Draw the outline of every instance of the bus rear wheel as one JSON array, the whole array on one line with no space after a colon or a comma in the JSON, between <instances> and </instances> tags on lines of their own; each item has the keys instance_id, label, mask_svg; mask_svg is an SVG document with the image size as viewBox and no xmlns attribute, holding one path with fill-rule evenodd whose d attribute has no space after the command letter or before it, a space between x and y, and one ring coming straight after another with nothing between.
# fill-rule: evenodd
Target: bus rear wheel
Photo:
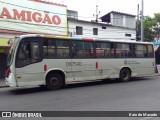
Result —
<instances>
[{"instance_id":1,"label":"bus rear wheel","mask_svg":"<svg viewBox=\"0 0 160 120\"><path fill-rule=\"evenodd\" d=\"M129 69L125 68L123 68L120 72L120 81L124 82L129 81L131 77L131 73Z\"/></svg>"},{"instance_id":2,"label":"bus rear wheel","mask_svg":"<svg viewBox=\"0 0 160 120\"><path fill-rule=\"evenodd\" d=\"M53 90L60 89L64 84L62 83L64 83L62 78L60 74L56 73L52 73L48 75L46 81L46 86L48 90Z\"/></svg>"}]
</instances>

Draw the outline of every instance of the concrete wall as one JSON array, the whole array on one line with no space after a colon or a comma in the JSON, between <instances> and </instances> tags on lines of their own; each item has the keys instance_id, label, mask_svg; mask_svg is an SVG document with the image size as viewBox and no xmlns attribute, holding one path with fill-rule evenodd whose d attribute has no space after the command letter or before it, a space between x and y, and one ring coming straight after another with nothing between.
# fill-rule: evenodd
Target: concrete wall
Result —
<instances>
[{"instance_id":1,"label":"concrete wall","mask_svg":"<svg viewBox=\"0 0 160 120\"><path fill-rule=\"evenodd\" d=\"M135 27L135 17L129 16L130 15L125 15L113 13L111 13L111 17L110 20L111 18L111 23L112 25L126 27L134 29Z\"/></svg>"},{"instance_id":2,"label":"concrete wall","mask_svg":"<svg viewBox=\"0 0 160 120\"><path fill-rule=\"evenodd\" d=\"M73 34L72 35L72 36L87 37L99 38L110 39L117 39L132 40L136 38L136 30L134 29L127 28L121 27L117 27L109 25L101 24L93 23L89 22L85 22L73 20L68 20L69 33ZM84 27L83 28L83 35L76 35L76 26ZM93 35L93 28L98 28L98 35ZM131 34L131 37L128 37L124 35L127 34ZM102 29L102 27L106 27L106 29Z\"/></svg>"}]
</instances>

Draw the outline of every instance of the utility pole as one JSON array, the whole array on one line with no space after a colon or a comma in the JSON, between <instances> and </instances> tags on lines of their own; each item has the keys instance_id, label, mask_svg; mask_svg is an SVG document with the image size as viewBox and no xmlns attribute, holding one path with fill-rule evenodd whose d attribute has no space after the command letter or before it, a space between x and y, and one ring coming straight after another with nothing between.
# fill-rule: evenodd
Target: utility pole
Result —
<instances>
[{"instance_id":1,"label":"utility pole","mask_svg":"<svg viewBox=\"0 0 160 120\"><path fill-rule=\"evenodd\" d=\"M143 9L144 5L143 0L142 0L142 4L141 17L141 42L143 42L144 38L144 17L143 13L144 7Z\"/></svg>"},{"instance_id":2,"label":"utility pole","mask_svg":"<svg viewBox=\"0 0 160 120\"><path fill-rule=\"evenodd\" d=\"M137 19L139 22L139 3L137 6ZM138 22L138 24L139 24L139 23Z\"/></svg>"},{"instance_id":3,"label":"utility pole","mask_svg":"<svg viewBox=\"0 0 160 120\"><path fill-rule=\"evenodd\" d=\"M137 6L137 15L136 28L136 40L139 41L140 39L140 25L139 22L140 24L139 16L140 12L139 14L139 3Z\"/></svg>"},{"instance_id":4,"label":"utility pole","mask_svg":"<svg viewBox=\"0 0 160 120\"><path fill-rule=\"evenodd\" d=\"M157 21L158 26L157 24L157 30L158 32L157 35L158 33L157 38L158 42L160 38L160 18L158 16L158 23Z\"/></svg>"},{"instance_id":5,"label":"utility pole","mask_svg":"<svg viewBox=\"0 0 160 120\"><path fill-rule=\"evenodd\" d=\"M96 20L94 21L98 22L98 17L100 13L100 11L98 11L98 5L96 5L96 15L93 14L93 16L96 16Z\"/></svg>"}]
</instances>

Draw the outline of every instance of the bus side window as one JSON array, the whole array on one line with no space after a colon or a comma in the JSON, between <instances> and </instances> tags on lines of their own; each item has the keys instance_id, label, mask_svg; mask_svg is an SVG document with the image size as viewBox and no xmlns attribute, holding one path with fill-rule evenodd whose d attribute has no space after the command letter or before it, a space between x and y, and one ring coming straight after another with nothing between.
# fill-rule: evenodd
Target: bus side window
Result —
<instances>
[{"instance_id":1,"label":"bus side window","mask_svg":"<svg viewBox=\"0 0 160 120\"><path fill-rule=\"evenodd\" d=\"M21 59L25 59L25 57L26 45L24 45L26 44L22 45L20 49L19 48L18 58Z\"/></svg>"},{"instance_id":2,"label":"bus side window","mask_svg":"<svg viewBox=\"0 0 160 120\"><path fill-rule=\"evenodd\" d=\"M149 58L153 58L154 56L154 50L152 45L148 45L148 56Z\"/></svg>"},{"instance_id":3,"label":"bus side window","mask_svg":"<svg viewBox=\"0 0 160 120\"><path fill-rule=\"evenodd\" d=\"M112 58L115 57L114 47L114 43L110 43L110 54Z\"/></svg>"},{"instance_id":4,"label":"bus side window","mask_svg":"<svg viewBox=\"0 0 160 120\"><path fill-rule=\"evenodd\" d=\"M31 51L32 59L37 60L39 60L41 57L40 56L39 43L37 42L31 42Z\"/></svg>"},{"instance_id":5,"label":"bus side window","mask_svg":"<svg viewBox=\"0 0 160 120\"><path fill-rule=\"evenodd\" d=\"M93 42L87 41L72 41L72 57L75 58L93 58L94 57Z\"/></svg>"},{"instance_id":6,"label":"bus side window","mask_svg":"<svg viewBox=\"0 0 160 120\"><path fill-rule=\"evenodd\" d=\"M69 41L65 40L56 40L56 45L57 57L60 58L69 58Z\"/></svg>"},{"instance_id":7,"label":"bus side window","mask_svg":"<svg viewBox=\"0 0 160 120\"><path fill-rule=\"evenodd\" d=\"M81 51L83 44L82 46L82 41L72 41L72 48L71 46L72 50L71 57L74 58L79 58L83 56L82 51L82 49Z\"/></svg>"},{"instance_id":8,"label":"bus side window","mask_svg":"<svg viewBox=\"0 0 160 120\"><path fill-rule=\"evenodd\" d=\"M18 52L18 59L27 59L32 58L30 56L32 55L28 54L31 52L29 52L30 46L30 44L26 42L25 42L21 44L19 49Z\"/></svg>"},{"instance_id":9,"label":"bus side window","mask_svg":"<svg viewBox=\"0 0 160 120\"><path fill-rule=\"evenodd\" d=\"M133 44L132 49L132 55L133 57L137 57L136 52L136 46L137 45Z\"/></svg>"}]
</instances>

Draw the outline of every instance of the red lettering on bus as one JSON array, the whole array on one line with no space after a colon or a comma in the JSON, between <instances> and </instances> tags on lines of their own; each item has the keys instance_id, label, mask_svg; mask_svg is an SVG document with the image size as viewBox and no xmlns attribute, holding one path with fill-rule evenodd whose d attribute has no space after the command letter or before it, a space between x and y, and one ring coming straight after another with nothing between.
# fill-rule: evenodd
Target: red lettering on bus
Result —
<instances>
[{"instance_id":1,"label":"red lettering on bus","mask_svg":"<svg viewBox=\"0 0 160 120\"><path fill-rule=\"evenodd\" d=\"M19 11L16 9L12 9L12 11L14 13L10 13L11 11L10 11L6 8L4 7L0 15L0 18L4 18L4 17L8 19L12 19L12 16L11 15L13 14L13 19L15 20L19 20L31 22L33 21L37 23L43 23L52 24L59 25L61 23L61 19L60 16L56 15L49 16L49 14L45 13L44 14L37 12L26 11L24 10Z\"/></svg>"},{"instance_id":2,"label":"red lettering on bus","mask_svg":"<svg viewBox=\"0 0 160 120\"><path fill-rule=\"evenodd\" d=\"M32 15L33 20L38 23L42 21L41 14L42 13L34 12Z\"/></svg>"},{"instance_id":3,"label":"red lettering on bus","mask_svg":"<svg viewBox=\"0 0 160 120\"><path fill-rule=\"evenodd\" d=\"M59 25L61 22L61 20L59 16L58 15L54 15L52 18L52 20L55 25Z\"/></svg>"},{"instance_id":4,"label":"red lettering on bus","mask_svg":"<svg viewBox=\"0 0 160 120\"><path fill-rule=\"evenodd\" d=\"M14 18L12 19L18 20L16 19L26 21L25 15L25 11L23 9L20 13L15 9L13 9L14 14Z\"/></svg>"},{"instance_id":5,"label":"red lettering on bus","mask_svg":"<svg viewBox=\"0 0 160 120\"><path fill-rule=\"evenodd\" d=\"M30 11L26 11L27 15L27 17L26 21L31 22L32 21L31 16L31 12Z\"/></svg>"},{"instance_id":6,"label":"red lettering on bus","mask_svg":"<svg viewBox=\"0 0 160 120\"><path fill-rule=\"evenodd\" d=\"M8 19L12 19L12 18L8 10L6 10L8 9L4 7L1 13L0 18L2 18L6 17Z\"/></svg>"},{"instance_id":7,"label":"red lettering on bus","mask_svg":"<svg viewBox=\"0 0 160 120\"><path fill-rule=\"evenodd\" d=\"M42 22L43 23L49 22L48 23L48 24L52 24L52 23L48 14L45 14L45 16Z\"/></svg>"}]
</instances>

